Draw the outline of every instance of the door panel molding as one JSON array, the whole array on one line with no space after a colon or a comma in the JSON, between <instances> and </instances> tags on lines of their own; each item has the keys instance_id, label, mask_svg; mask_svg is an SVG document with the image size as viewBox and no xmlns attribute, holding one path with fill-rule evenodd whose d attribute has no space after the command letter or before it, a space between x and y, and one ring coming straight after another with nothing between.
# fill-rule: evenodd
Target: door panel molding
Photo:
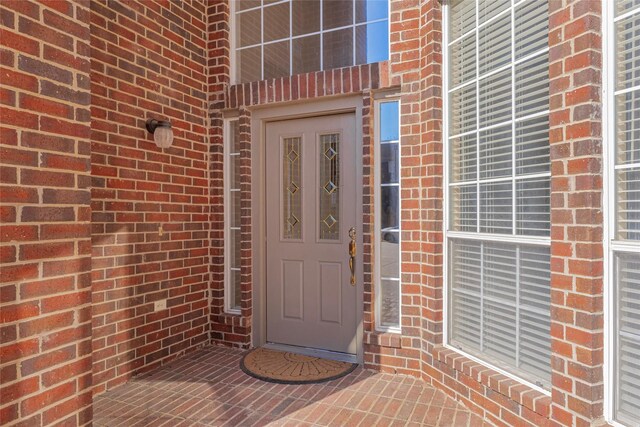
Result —
<instances>
[{"instance_id":1,"label":"door panel molding","mask_svg":"<svg viewBox=\"0 0 640 427\"><path fill-rule=\"evenodd\" d=\"M283 283L280 298L282 302L282 306L283 310L281 314L282 318L289 319L304 320L304 307L303 302L305 294L303 283L304 260L293 260L281 259L281 274L283 278ZM290 306L291 310L287 310ZM297 311L296 308L296 301L297 303Z\"/></svg>"},{"instance_id":2,"label":"door panel molding","mask_svg":"<svg viewBox=\"0 0 640 427\"><path fill-rule=\"evenodd\" d=\"M342 293L339 292L340 280L343 274L341 263L327 262L320 261L318 264L319 275L318 279L319 287L320 315L320 321L328 323L342 324Z\"/></svg>"}]
</instances>

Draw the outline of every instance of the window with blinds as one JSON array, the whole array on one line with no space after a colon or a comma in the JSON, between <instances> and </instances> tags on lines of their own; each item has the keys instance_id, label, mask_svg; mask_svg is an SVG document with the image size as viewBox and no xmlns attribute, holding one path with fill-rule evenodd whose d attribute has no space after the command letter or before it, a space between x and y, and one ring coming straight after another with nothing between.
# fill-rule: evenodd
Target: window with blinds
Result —
<instances>
[{"instance_id":1,"label":"window with blinds","mask_svg":"<svg viewBox=\"0 0 640 427\"><path fill-rule=\"evenodd\" d=\"M447 174L448 196L447 239L448 261L448 343L490 364L544 387L550 383L550 191L548 2L536 0L452 0L447 9L447 121L448 157Z\"/></svg>"},{"instance_id":2,"label":"window with blinds","mask_svg":"<svg viewBox=\"0 0 640 427\"><path fill-rule=\"evenodd\" d=\"M611 315L613 331L613 382L613 417L617 422L635 426L640 416L640 169L640 0L618 0L604 3L608 9L608 55L609 75L607 87L609 106L608 117L609 127L607 135L610 141L607 190L615 212L609 219L610 277L612 297Z\"/></svg>"}]
</instances>

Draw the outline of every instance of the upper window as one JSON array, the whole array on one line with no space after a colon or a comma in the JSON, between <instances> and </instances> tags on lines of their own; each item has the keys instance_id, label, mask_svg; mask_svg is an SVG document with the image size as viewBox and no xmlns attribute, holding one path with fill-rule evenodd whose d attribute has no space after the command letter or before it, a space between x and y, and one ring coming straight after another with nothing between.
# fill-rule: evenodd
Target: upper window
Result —
<instances>
[{"instance_id":1,"label":"upper window","mask_svg":"<svg viewBox=\"0 0 640 427\"><path fill-rule=\"evenodd\" d=\"M237 0L232 2L235 7L235 81L240 83L375 62L386 60L389 55L388 21L389 9L389 0Z\"/></svg>"},{"instance_id":2,"label":"upper window","mask_svg":"<svg viewBox=\"0 0 640 427\"><path fill-rule=\"evenodd\" d=\"M607 79L608 123L609 154L608 159L608 195L615 214L609 216L609 243L611 264L609 269L612 297L611 317L613 352L612 377L614 420L634 426L640 413L640 309L640 0L621 0L613 2L605 1L604 5L608 8L608 68L611 72Z\"/></svg>"},{"instance_id":3,"label":"upper window","mask_svg":"<svg viewBox=\"0 0 640 427\"><path fill-rule=\"evenodd\" d=\"M448 344L542 386L550 383L550 193L548 2L536 0L506 0L484 1L457 0L449 2L448 13L446 62L448 70L447 96L448 192L447 242L448 248Z\"/></svg>"}]
</instances>

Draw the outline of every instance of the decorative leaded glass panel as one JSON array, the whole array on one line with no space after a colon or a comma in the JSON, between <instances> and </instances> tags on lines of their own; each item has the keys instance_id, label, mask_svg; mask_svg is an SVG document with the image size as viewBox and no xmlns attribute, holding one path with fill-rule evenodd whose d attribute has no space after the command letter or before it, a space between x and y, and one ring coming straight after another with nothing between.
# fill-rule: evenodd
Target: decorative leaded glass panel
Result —
<instances>
[{"instance_id":1,"label":"decorative leaded glass panel","mask_svg":"<svg viewBox=\"0 0 640 427\"><path fill-rule=\"evenodd\" d=\"M319 192L319 238L323 240L339 240L340 224L340 155L339 153L340 133L320 135L319 147L320 151L319 156L319 181L320 185Z\"/></svg>"},{"instance_id":2,"label":"decorative leaded glass panel","mask_svg":"<svg viewBox=\"0 0 640 427\"><path fill-rule=\"evenodd\" d=\"M302 150L300 137L294 137L292 138L284 138L282 143L282 226L284 239L302 239L302 189L301 174Z\"/></svg>"}]
</instances>

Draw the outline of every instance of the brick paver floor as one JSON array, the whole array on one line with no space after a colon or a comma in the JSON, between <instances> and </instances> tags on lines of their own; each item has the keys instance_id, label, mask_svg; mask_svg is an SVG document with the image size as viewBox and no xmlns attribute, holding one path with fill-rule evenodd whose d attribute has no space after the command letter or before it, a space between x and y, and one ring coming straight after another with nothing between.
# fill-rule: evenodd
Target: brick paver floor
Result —
<instances>
[{"instance_id":1,"label":"brick paver floor","mask_svg":"<svg viewBox=\"0 0 640 427\"><path fill-rule=\"evenodd\" d=\"M347 376L327 383L304 385L285 385L269 383L252 378L240 370L239 362L244 351L214 346L210 346L186 356L151 373L134 379L126 384L99 396L95 401L94 425L98 427L132 426L248 426L259 425L288 426L400 426L409 425L448 426L484 426L482 419L438 390L413 377L378 373L359 368Z\"/></svg>"}]
</instances>

